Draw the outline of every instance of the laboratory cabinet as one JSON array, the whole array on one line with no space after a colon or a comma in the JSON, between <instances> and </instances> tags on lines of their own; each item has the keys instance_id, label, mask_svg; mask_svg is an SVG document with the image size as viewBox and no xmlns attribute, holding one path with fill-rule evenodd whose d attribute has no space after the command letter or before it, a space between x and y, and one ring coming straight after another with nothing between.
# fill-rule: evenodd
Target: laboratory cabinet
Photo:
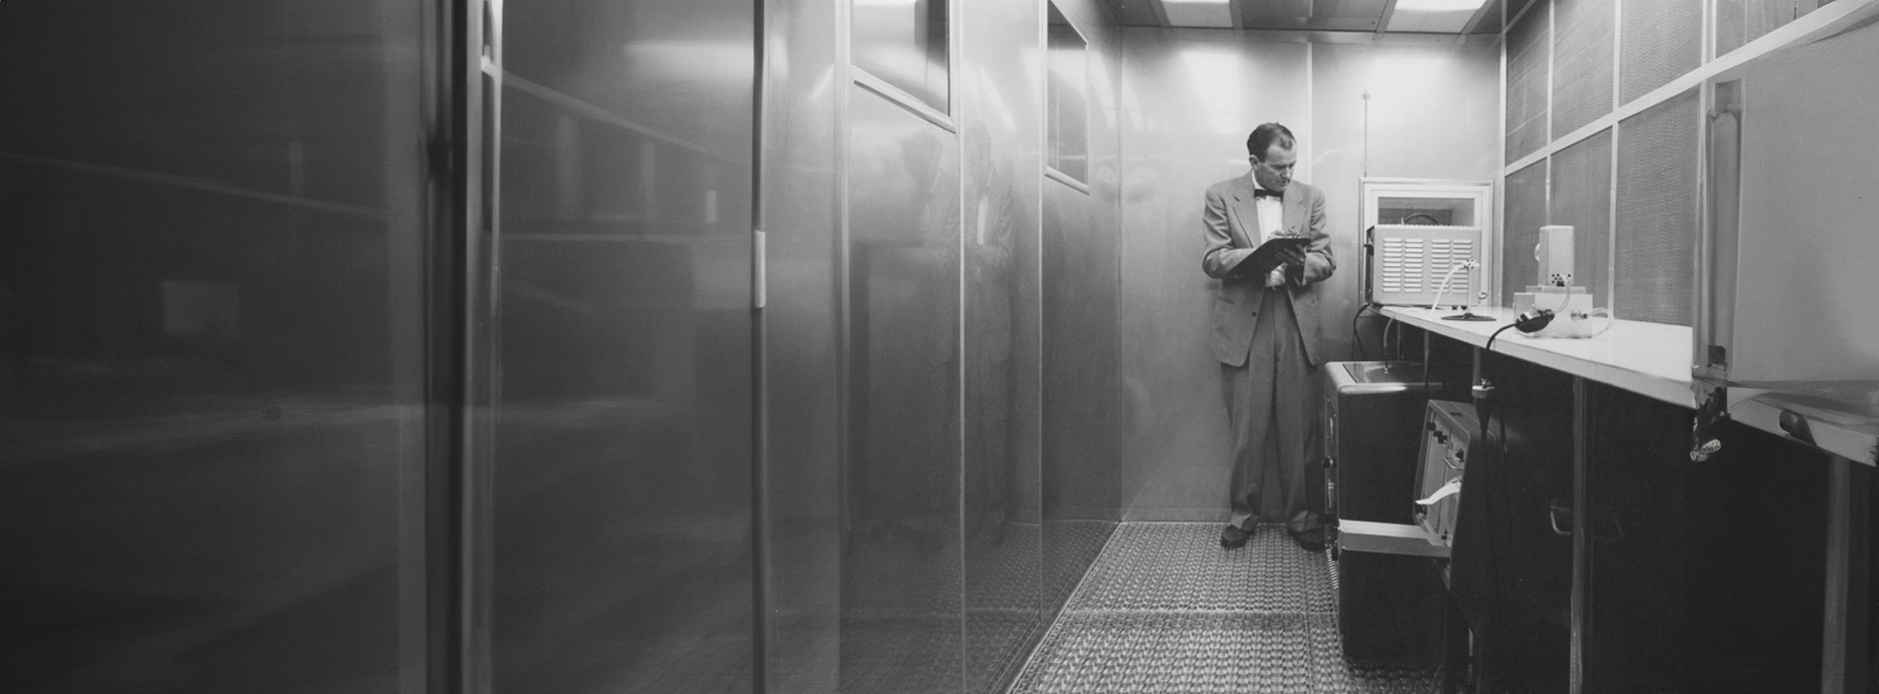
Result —
<instances>
[{"instance_id":1,"label":"laboratory cabinet","mask_svg":"<svg viewBox=\"0 0 1879 694\"><path fill-rule=\"evenodd\" d=\"M1879 318L1864 299L1879 248L1872 221L1879 218L1879 196L1871 195L1875 155L1879 155L1879 128L1872 127L1872 114L1879 111L1879 81L1872 78L1873 57L1879 54L1879 26L1869 22L1823 40L1782 50L1721 77L1713 84L1707 114L1707 215L1698 243L1697 307L1691 346L1698 398L1730 412L1734 419L1780 435L1786 433L1862 464L1879 464Z\"/></svg>"},{"instance_id":2,"label":"laboratory cabinet","mask_svg":"<svg viewBox=\"0 0 1879 694\"><path fill-rule=\"evenodd\" d=\"M1410 361L1329 362L1322 367L1325 404L1324 435L1327 525L1331 530L1339 632L1345 658L1354 662L1435 664L1441 657L1446 600L1435 561L1445 553L1418 534L1413 515L1417 453L1423 430L1422 412L1432 395L1444 392L1443 378Z\"/></svg>"},{"instance_id":3,"label":"laboratory cabinet","mask_svg":"<svg viewBox=\"0 0 1879 694\"><path fill-rule=\"evenodd\" d=\"M1448 569L1449 590L1473 637L1465 658L1451 647L1447 666L1469 672L1469 691L1644 692L1853 692L1874 691L1870 508L1879 493L1872 472L1790 437L1725 420L1711 430L1722 446L1706 459L1691 458L1693 408L1541 364L1412 327L1409 333L1435 361L1460 361L1493 385L1486 428L1492 455L1470 456Z\"/></svg>"}]
</instances>

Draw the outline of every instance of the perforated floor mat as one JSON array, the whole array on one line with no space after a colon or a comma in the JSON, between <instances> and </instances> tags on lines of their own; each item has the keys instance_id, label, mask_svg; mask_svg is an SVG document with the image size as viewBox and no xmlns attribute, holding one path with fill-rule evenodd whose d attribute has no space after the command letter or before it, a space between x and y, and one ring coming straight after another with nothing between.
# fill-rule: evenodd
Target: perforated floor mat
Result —
<instances>
[{"instance_id":1,"label":"perforated floor mat","mask_svg":"<svg viewBox=\"0 0 1879 694\"><path fill-rule=\"evenodd\" d=\"M1089 694L1109 692L1186 694L1259 692L1308 693L1428 692L1434 686L1434 671L1348 665L1342 655L1334 609L1332 577L1326 556L1300 550L1279 526L1263 526L1246 548L1225 551L1218 546L1219 523L1124 523L1119 528L1013 685L1013 694Z\"/></svg>"}]
</instances>

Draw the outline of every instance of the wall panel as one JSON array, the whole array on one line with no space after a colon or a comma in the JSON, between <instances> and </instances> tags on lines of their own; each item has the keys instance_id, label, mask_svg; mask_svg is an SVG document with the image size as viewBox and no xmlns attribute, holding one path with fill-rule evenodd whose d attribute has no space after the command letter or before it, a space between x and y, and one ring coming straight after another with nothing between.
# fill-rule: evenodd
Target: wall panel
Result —
<instances>
[{"instance_id":1,"label":"wall panel","mask_svg":"<svg viewBox=\"0 0 1879 694\"><path fill-rule=\"evenodd\" d=\"M1553 156L1546 224L1574 227L1574 284L1592 293L1595 306L1610 306L1609 292L1611 233L1611 191L1612 135L1609 129L1564 149ZM1511 253L1531 249L1530 245L1523 248L1509 246Z\"/></svg>"},{"instance_id":2,"label":"wall panel","mask_svg":"<svg viewBox=\"0 0 1879 694\"><path fill-rule=\"evenodd\" d=\"M1700 66L1702 61L1704 8L1702 0L1626 0L1623 4L1624 35L1620 60L1621 84L1620 103L1629 102Z\"/></svg>"},{"instance_id":3,"label":"wall panel","mask_svg":"<svg viewBox=\"0 0 1879 694\"><path fill-rule=\"evenodd\" d=\"M750 691L752 674L751 449L750 203L754 20L750 4L719 0L707 3L609 2L511 3L503 4L500 211L494 295L499 303L491 352L496 359L490 524L490 675L494 691Z\"/></svg>"},{"instance_id":4,"label":"wall panel","mask_svg":"<svg viewBox=\"0 0 1879 694\"><path fill-rule=\"evenodd\" d=\"M1538 283L1538 264L1532 252L1538 240L1539 228L1547 223L1548 161L1541 160L1507 176L1505 180L1505 219L1502 242L1504 264L1502 270L1502 289L1503 303L1511 305L1513 293L1524 291L1527 286Z\"/></svg>"},{"instance_id":5,"label":"wall panel","mask_svg":"<svg viewBox=\"0 0 1879 694\"><path fill-rule=\"evenodd\" d=\"M1094 0L1065 0L1055 5L1088 41L1084 101L1088 109L1088 192L1077 191L1056 180L1044 180L1041 199L1042 387L1041 507L1043 519L1042 594L1045 623L1061 609L1120 519L1122 466L1118 430L1126 405L1119 388L1119 303L1121 294L1119 181L1123 175L1119 156L1117 87L1123 46L1105 5Z\"/></svg>"},{"instance_id":6,"label":"wall panel","mask_svg":"<svg viewBox=\"0 0 1879 694\"><path fill-rule=\"evenodd\" d=\"M860 86L848 86L849 111L848 362L848 450L845 456L840 645L840 692L954 692L961 689L962 558L959 522L961 483L960 157L956 136Z\"/></svg>"},{"instance_id":7,"label":"wall panel","mask_svg":"<svg viewBox=\"0 0 1879 694\"><path fill-rule=\"evenodd\" d=\"M766 665L769 691L778 694L823 694L837 690L839 678L842 387L839 225L838 205L837 102L841 75L837 7L834 3L792 2L768 4L765 100L762 190L768 258L766 332L767 455L769 471L768 526L773 628Z\"/></svg>"},{"instance_id":8,"label":"wall panel","mask_svg":"<svg viewBox=\"0 0 1879 694\"><path fill-rule=\"evenodd\" d=\"M1552 45L1554 63L1551 92L1551 138L1559 138L1610 112L1613 107L1614 53L1616 42L1617 0L1554 0L1555 28Z\"/></svg>"},{"instance_id":9,"label":"wall panel","mask_svg":"<svg viewBox=\"0 0 1879 694\"><path fill-rule=\"evenodd\" d=\"M1199 267L1203 242L1200 216L1204 189L1213 182L1248 173L1245 140L1252 127L1267 120L1285 123L1302 139L1298 179L1312 181L1308 44L1244 42L1231 32L1131 29L1123 29L1120 98L1121 289L1119 317L1122 389L1128 404L1122 429L1123 493L1126 520L1208 520L1225 519L1228 427L1222 402L1220 369L1207 350L1213 285Z\"/></svg>"},{"instance_id":10,"label":"wall panel","mask_svg":"<svg viewBox=\"0 0 1879 694\"><path fill-rule=\"evenodd\" d=\"M1551 95L1549 86L1551 33L1550 2L1543 2L1528 10L1506 33L1506 80L1504 136L1506 162L1511 163L1540 149L1549 139L1548 112Z\"/></svg>"},{"instance_id":11,"label":"wall panel","mask_svg":"<svg viewBox=\"0 0 1879 694\"><path fill-rule=\"evenodd\" d=\"M1819 2L1800 2L1796 0L1719 0L1716 4L1717 19L1716 56L1722 56L1813 10Z\"/></svg>"},{"instance_id":12,"label":"wall panel","mask_svg":"<svg viewBox=\"0 0 1879 694\"><path fill-rule=\"evenodd\" d=\"M1620 123L1617 135L1617 212L1614 221L1614 243L1616 247L1614 312L1619 318L1689 326L1694 316L1693 280L1697 227L1699 134L1701 113L1697 92L1693 90Z\"/></svg>"},{"instance_id":13,"label":"wall panel","mask_svg":"<svg viewBox=\"0 0 1879 694\"><path fill-rule=\"evenodd\" d=\"M1042 544L1041 487L1041 402L1040 201L1043 163L1042 18L1032 3L967 3L960 7L961 46L957 100L963 177L962 204L964 434L963 477L965 692L1001 691L1015 675L1028 648L1043 627L1040 591Z\"/></svg>"},{"instance_id":14,"label":"wall panel","mask_svg":"<svg viewBox=\"0 0 1879 694\"><path fill-rule=\"evenodd\" d=\"M0 77L0 335L0 611L6 621L0 691L27 693L158 691L222 692L424 691L423 480L425 462L424 203L420 4L347 0L331 3L92 2L81 5L10 3L0 8L0 59L22 68Z\"/></svg>"}]
</instances>

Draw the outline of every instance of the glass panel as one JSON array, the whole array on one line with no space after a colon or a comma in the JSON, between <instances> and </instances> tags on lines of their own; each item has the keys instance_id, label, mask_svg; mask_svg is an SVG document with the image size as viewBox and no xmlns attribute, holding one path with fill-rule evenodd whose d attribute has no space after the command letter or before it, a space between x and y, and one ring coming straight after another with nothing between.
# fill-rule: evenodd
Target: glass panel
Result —
<instances>
[{"instance_id":1,"label":"glass panel","mask_svg":"<svg viewBox=\"0 0 1879 694\"><path fill-rule=\"evenodd\" d=\"M743 0L579 0L553 3L511 2L504 5L499 258L495 453L493 470L492 675L495 692L749 692L752 686L750 213L753 7Z\"/></svg>"},{"instance_id":2,"label":"glass panel","mask_svg":"<svg viewBox=\"0 0 1879 694\"><path fill-rule=\"evenodd\" d=\"M852 0L851 60L854 65L904 91L943 114L949 112L950 91L949 0Z\"/></svg>"},{"instance_id":3,"label":"glass panel","mask_svg":"<svg viewBox=\"0 0 1879 694\"><path fill-rule=\"evenodd\" d=\"M331 2L164 2L6 3L0 15L0 82L0 322L0 606L8 631L0 689L13 692L423 692L424 246L419 3L346 0Z\"/></svg>"},{"instance_id":4,"label":"glass panel","mask_svg":"<svg viewBox=\"0 0 1879 694\"><path fill-rule=\"evenodd\" d=\"M1038 99L1034 70L1010 69L1036 54L1043 21L1035 3L988 3L963 17L959 121L964 189L962 365L964 382L962 525L964 537L965 692L1002 692L1012 683L1036 638L1047 624L1039 606L1043 531L1040 515L1040 324L1039 191L1046 185L1063 188L1038 176L1044 154L1039 119L1047 106ZM1080 126L1075 139L1084 142Z\"/></svg>"},{"instance_id":5,"label":"glass panel","mask_svg":"<svg viewBox=\"0 0 1879 694\"><path fill-rule=\"evenodd\" d=\"M1383 224L1400 224L1474 227L1479 224L1476 218L1476 201L1474 197L1441 197L1395 196L1384 195L1378 198L1377 221Z\"/></svg>"},{"instance_id":6,"label":"glass panel","mask_svg":"<svg viewBox=\"0 0 1879 694\"><path fill-rule=\"evenodd\" d=\"M771 2L766 5L765 146L762 171L767 263L764 354L769 480L767 526L773 636L765 647L768 694L829 694L838 688L841 569L840 554L841 408L840 272L838 199L842 182L831 173L838 142L847 138L835 128L837 102L847 94L830 88L847 69L838 56L844 42L836 20L843 7L833 2Z\"/></svg>"},{"instance_id":7,"label":"glass panel","mask_svg":"<svg viewBox=\"0 0 1879 694\"><path fill-rule=\"evenodd\" d=\"M843 551L840 642L842 692L958 692L962 689L960 499L961 401L959 151L955 136L867 90L851 88L849 288L849 439L844 496L847 525Z\"/></svg>"},{"instance_id":8,"label":"glass panel","mask_svg":"<svg viewBox=\"0 0 1879 694\"><path fill-rule=\"evenodd\" d=\"M1049 42L1048 117L1049 136L1047 165L1080 182L1088 182L1088 115L1087 42L1052 3L1049 7L1048 38Z\"/></svg>"}]
</instances>

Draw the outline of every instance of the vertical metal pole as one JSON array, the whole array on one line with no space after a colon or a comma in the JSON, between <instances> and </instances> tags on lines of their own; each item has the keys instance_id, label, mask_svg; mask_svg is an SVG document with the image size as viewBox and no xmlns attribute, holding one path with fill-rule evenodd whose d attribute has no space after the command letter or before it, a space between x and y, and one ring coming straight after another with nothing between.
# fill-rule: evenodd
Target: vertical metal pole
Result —
<instances>
[{"instance_id":1,"label":"vertical metal pole","mask_svg":"<svg viewBox=\"0 0 1879 694\"><path fill-rule=\"evenodd\" d=\"M1822 694L1846 694L1865 691L1867 672L1867 613L1870 597L1866 583L1870 536L1869 473L1844 456L1830 455L1826 583L1823 625Z\"/></svg>"},{"instance_id":2,"label":"vertical metal pole","mask_svg":"<svg viewBox=\"0 0 1879 694\"><path fill-rule=\"evenodd\" d=\"M752 436L751 505L753 634L752 639L752 692L762 694L768 690L767 667L769 640L772 632L770 578L771 540L768 521L769 476L766 355L767 253L763 223L764 204L763 167L766 80L766 0L752 0L754 16L753 56L753 113L751 137L751 159L752 299L751 312Z\"/></svg>"},{"instance_id":3,"label":"vertical metal pole","mask_svg":"<svg viewBox=\"0 0 1879 694\"><path fill-rule=\"evenodd\" d=\"M435 2L428 6L434 13L430 27L430 131L427 135L429 219L425 272L425 531L426 691L432 694L464 693L470 681L470 602L468 587L467 487L471 436L469 397L472 356L472 284L477 257L473 242L479 201L477 160L481 89L479 52L482 23L478 3Z\"/></svg>"},{"instance_id":4,"label":"vertical metal pole","mask_svg":"<svg viewBox=\"0 0 1879 694\"><path fill-rule=\"evenodd\" d=\"M1589 491L1591 474L1588 452L1587 422L1589 411L1585 378L1574 376L1573 382L1573 507L1572 558L1569 691L1573 694L1581 694L1585 691L1586 645L1592 602L1590 579L1594 559L1590 551L1592 526L1590 519Z\"/></svg>"}]
</instances>

